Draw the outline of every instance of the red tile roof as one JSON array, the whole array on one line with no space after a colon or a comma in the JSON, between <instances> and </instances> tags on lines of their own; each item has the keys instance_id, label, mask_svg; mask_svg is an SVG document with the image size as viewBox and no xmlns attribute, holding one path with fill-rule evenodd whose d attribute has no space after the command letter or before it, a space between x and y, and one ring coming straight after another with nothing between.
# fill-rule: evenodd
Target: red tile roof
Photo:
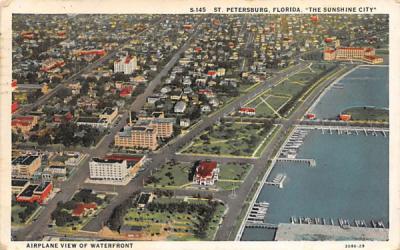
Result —
<instances>
[{"instance_id":1,"label":"red tile roof","mask_svg":"<svg viewBox=\"0 0 400 250\"><path fill-rule=\"evenodd\" d=\"M96 203L78 203L73 210L72 215L73 216L81 216L84 212L85 210L90 209L96 209L97 207Z\"/></svg>"},{"instance_id":2,"label":"red tile roof","mask_svg":"<svg viewBox=\"0 0 400 250\"><path fill-rule=\"evenodd\" d=\"M127 56L125 60L125 64L128 64L131 60L132 58L129 56Z\"/></svg>"},{"instance_id":3,"label":"red tile roof","mask_svg":"<svg viewBox=\"0 0 400 250\"><path fill-rule=\"evenodd\" d=\"M243 107L239 109L239 112L256 112L256 109L254 108L247 107Z\"/></svg>"},{"instance_id":4,"label":"red tile roof","mask_svg":"<svg viewBox=\"0 0 400 250\"><path fill-rule=\"evenodd\" d=\"M121 97L123 97L131 95L132 91L132 86L126 86L128 87L124 87L121 89L120 96Z\"/></svg>"},{"instance_id":5,"label":"red tile roof","mask_svg":"<svg viewBox=\"0 0 400 250\"><path fill-rule=\"evenodd\" d=\"M199 178L207 178L212 177L213 174L213 170L217 167L217 162L213 161L201 161L199 165L196 169L196 176Z\"/></svg>"},{"instance_id":6,"label":"red tile roof","mask_svg":"<svg viewBox=\"0 0 400 250\"><path fill-rule=\"evenodd\" d=\"M338 49L339 50L357 50L357 51L361 50L365 50L365 48L355 47L343 47Z\"/></svg>"},{"instance_id":7,"label":"red tile roof","mask_svg":"<svg viewBox=\"0 0 400 250\"><path fill-rule=\"evenodd\" d=\"M19 107L19 103L16 101L12 103L12 113L14 113Z\"/></svg>"},{"instance_id":8,"label":"red tile roof","mask_svg":"<svg viewBox=\"0 0 400 250\"><path fill-rule=\"evenodd\" d=\"M123 155L113 154L112 155L108 155L104 157L104 159L111 160L122 160L133 161L137 162L141 160L143 158L141 157L136 157L127 155Z\"/></svg>"},{"instance_id":9,"label":"red tile roof","mask_svg":"<svg viewBox=\"0 0 400 250\"><path fill-rule=\"evenodd\" d=\"M328 53L330 53L331 54L335 52L335 50L329 49L328 49L323 52Z\"/></svg>"}]
</instances>

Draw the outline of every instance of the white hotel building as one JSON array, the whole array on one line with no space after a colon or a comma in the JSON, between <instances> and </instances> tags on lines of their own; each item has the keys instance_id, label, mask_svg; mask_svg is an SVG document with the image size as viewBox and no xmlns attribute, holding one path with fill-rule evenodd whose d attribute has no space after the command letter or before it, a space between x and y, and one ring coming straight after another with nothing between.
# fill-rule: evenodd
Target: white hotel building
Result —
<instances>
[{"instance_id":1,"label":"white hotel building","mask_svg":"<svg viewBox=\"0 0 400 250\"><path fill-rule=\"evenodd\" d=\"M121 72L122 72L125 74L132 74L137 68L137 59L135 56L133 57L129 56L121 57L121 58L114 61L114 73Z\"/></svg>"},{"instance_id":2,"label":"white hotel building","mask_svg":"<svg viewBox=\"0 0 400 250\"><path fill-rule=\"evenodd\" d=\"M96 181L124 182L129 174L128 165L126 160L118 160L106 159L94 158L89 162L90 178L91 180Z\"/></svg>"}]
</instances>

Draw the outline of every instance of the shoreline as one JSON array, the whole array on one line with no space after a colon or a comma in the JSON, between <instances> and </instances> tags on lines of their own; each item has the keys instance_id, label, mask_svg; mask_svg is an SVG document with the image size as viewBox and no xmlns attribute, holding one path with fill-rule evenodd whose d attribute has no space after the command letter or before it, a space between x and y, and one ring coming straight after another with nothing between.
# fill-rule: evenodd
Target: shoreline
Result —
<instances>
[{"instance_id":1,"label":"shoreline","mask_svg":"<svg viewBox=\"0 0 400 250\"><path fill-rule=\"evenodd\" d=\"M352 69L351 69L339 77L328 86L315 101L306 112L307 113L308 113L312 112L316 105L320 102L321 98L325 96L327 93L327 92L331 90L334 85L340 81L345 77L351 73L358 69L366 69L370 67L381 67L379 68L389 67L389 65L373 65L361 64L363 65L358 65Z\"/></svg>"}]
</instances>

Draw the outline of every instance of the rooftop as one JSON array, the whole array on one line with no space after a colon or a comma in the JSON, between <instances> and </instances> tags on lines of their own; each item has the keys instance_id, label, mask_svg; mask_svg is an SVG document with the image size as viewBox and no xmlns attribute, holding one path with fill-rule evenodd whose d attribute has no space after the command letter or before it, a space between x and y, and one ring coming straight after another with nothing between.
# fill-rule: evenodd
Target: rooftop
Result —
<instances>
[{"instance_id":1,"label":"rooftop","mask_svg":"<svg viewBox=\"0 0 400 250\"><path fill-rule=\"evenodd\" d=\"M20 156L14 160L12 161L12 165L29 165L33 163L38 157L39 159L39 156L34 156L28 155L26 156Z\"/></svg>"},{"instance_id":2,"label":"rooftop","mask_svg":"<svg viewBox=\"0 0 400 250\"><path fill-rule=\"evenodd\" d=\"M27 180L16 179L12 179L11 183L13 187L22 187L26 185L26 183L30 182Z\"/></svg>"},{"instance_id":3,"label":"rooftop","mask_svg":"<svg viewBox=\"0 0 400 250\"><path fill-rule=\"evenodd\" d=\"M52 183L50 182L44 182L39 185L38 186L34 191L35 192L42 192Z\"/></svg>"},{"instance_id":4,"label":"rooftop","mask_svg":"<svg viewBox=\"0 0 400 250\"><path fill-rule=\"evenodd\" d=\"M125 161L122 159L118 159L102 158L92 158L92 161L99 163L122 163Z\"/></svg>"},{"instance_id":5,"label":"rooftop","mask_svg":"<svg viewBox=\"0 0 400 250\"><path fill-rule=\"evenodd\" d=\"M20 193L19 196L27 197L31 197L33 195L34 191L38 186L38 185L31 184Z\"/></svg>"},{"instance_id":6,"label":"rooftop","mask_svg":"<svg viewBox=\"0 0 400 250\"><path fill-rule=\"evenodd\" d=\"M213 161L201 161L199 165L196 169L196 175L203 178L212 176L212 172L217 166L217 162Z\"/></svg>"},{"instance_id":7,"label":"rooftop","mask_svg":"<svg viewBox=\"0 0 400 250\"><path fill-rule=\"evenodd\" d=\"M107 107L103 109L105 110L102 111L102 115L103 114L111 115L114 111L115 110L110 107Z\"/></svg>"}]
</instances>

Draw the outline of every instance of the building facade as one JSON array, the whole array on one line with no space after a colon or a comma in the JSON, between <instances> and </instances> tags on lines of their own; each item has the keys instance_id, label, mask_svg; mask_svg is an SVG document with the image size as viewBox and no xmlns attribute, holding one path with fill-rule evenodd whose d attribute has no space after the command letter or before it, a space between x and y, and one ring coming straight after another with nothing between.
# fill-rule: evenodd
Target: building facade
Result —
<instances>
[{"instance_id":1,"label":"building facade","mask_svg":"<svg viewBox=\"0 0 400 250\"><path fill-rule=\"evenodd\" d=\"M196 166L196 171L194 176L193 178L193 182L194 184L203 185L214 185L215 181L219 180L218 179L219 169L217 166L217 162L213 161L201 161L197 167Z\"/></svg>"},{"instance_id":2,"label":"building facade","mask_svg":"<svg viewBox=\"0 0 400 250\"><path fill-rule=\"evenodd\" d=\"M324 60L331 61L361 61L367 63L374 64L383 63L383 58L375 55L375 50L374 48L366 47L342 47L334 49L330 48L325 49L324 52L323 56Z\"/></svg>"},{"instance_id":3,"label":"building facade","mask_svg":"<svg viewBox=\"0 0 400 250\"><path fill-rule=\"evenodd\" d=\"M90 179L94 180L115 181L124 181L128 174L129 174L128 169L127 161L125 160L104 159L98 158L93 158L89 163Z\"/></svg>"},{"instance_id":4,"label":"building facade","mask_svg":"<svg viewBox=\"0 0 400 250\"><path fill-rule=\"evenodd\" d=\"M243 107L239 109L239 114L247 115L252 116L254 116L256 113L256 108L244 107Z\"/></svg>"},{"instance_id":5,"label":"building facade","mask_svg":"<svg viewBox=\"0 0 400 250\"><path fill-rule=\"evenodd\" d=\"M118 146L128 148L135 148L155 150L158 146L157 137L157 131L151 127L145 126L138 126L128 127L128 126L124 128L124 131L118 133L114 138L115 142L115 146Z\"/></svg>"},{"instance_id":6,"label":"building facade","mask_svg":"<svg viewBox=\"0 0 400 250\"><path fill-rule=\"evenodd\" d=\"M31 178L36 171L41 165L41 160L40 156L24 155L26 156L20 156L12 161L12 177L17 178L22 178L27 179Z\"/></svg>"},{"instance_id":7,"label":"building facade","mask_svg":"<svg viewBox=\"0 0 400 250\"><path fill-rule=\"evenodd\" d=\"M138 58L134 57L127 56L114 61L114 71L115 73L119 72L123 72L125 74L132 74L137 68L137 59Z\"/></svg>"},{"instance_id":8,"label":"building facade","mask_svg":"<svg viewBox=\"0 0 400 250\"><path fill-rule=\"evenodd\" d=\"M118 108L116 107L117 108L106 107L99 116L101 120L102 119L106 119L109 124L117 117L118 113Z\"/></svg>"},{"instance_id":9,"label":"building facade","mask_svg":"<svg viewBox=\"0 0 400 250\"><path fill-rule=\"evenodd\" d=\"M175 118L159 118L149 117L151 118L145 117L140 117L136 124L138 126L147 126L154 129L157 133L157 137L160 138L164 139L169 138L173 135L173 130L174 132L173 126L175 122Z\"/></svg>"},{"instance_id":10,"label":"building facade","mask_svg":"<svg viewBox=\"0 0 400 250\"><path fill-rule=\"evenodd\" d=\"M15 118L12 121L12 130L13 132L17 132L19 130L24 134L30 131L38 122L38 117L36 116L23 116Z\"/></svg>"},{"instance_id":11,"label":"building facade","mask_svg":"<svg viewBox=\"0 0 400 250\"><path fill-rule=\"evenodd\" d=\"M49 196L53 188L53 186L51 182L46 181L38 185L37 184L33 184L29 185L22 191L16 196L16 201L19 202L27 202L32 203L36 202L40 204L42 204Z\"/></svg>"}]
</instances>

